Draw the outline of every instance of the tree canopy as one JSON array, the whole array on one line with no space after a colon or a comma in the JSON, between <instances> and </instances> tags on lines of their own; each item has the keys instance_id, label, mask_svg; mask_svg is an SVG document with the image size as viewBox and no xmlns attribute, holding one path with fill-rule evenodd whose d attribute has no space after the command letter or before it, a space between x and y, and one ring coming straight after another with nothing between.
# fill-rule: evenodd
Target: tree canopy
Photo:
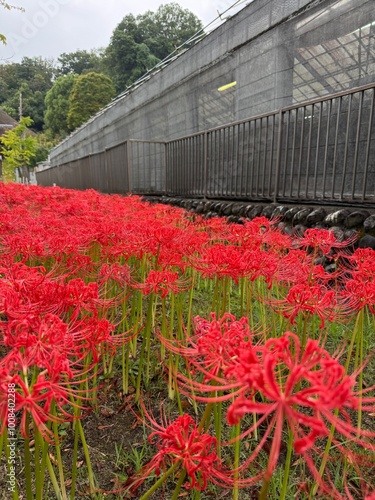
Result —
<instances>
[{"instance_id":1,"label":"tree canopy","mask_svg":"<svg viewBox=\"0 0 375 500\"><path fill-rule=\"evenodd\" d=\"M16 168L31 165L32 160L35 156L37 151L37 138L25 132L32 123L31 117L23 117L20 121L19 125L8 131L3 134L0 139L0 151L4 159L3 168L3 175L4 179L9 181L14 180L14 173Z\"/></svg>"},{"instance_id":2,"label":"tree canopy","mask_svg":"<svg viewBox=\"0 0 375 500\"><path fill-rule=\"evenodd\" d=\"M110 78L102 74L92 72L78 76L74 83L70 97L69 104L69 111L67 117L67 123L70 130L74 130L86 121L110 101L116 93Z\"/></svg>"},{"instance_id":3,"label":"tree canopy","mask_svg":"<svg viewBox=\"0 0 375 500\"><path fill-rule=\"evenodd\" d=\"M71 53L64 53L59 56L57 60L58 64L58 68L57 71L59 75L63 75L74 74L78 75L90 72L101 72L102 56L101 52L98 50L93 50L89 52L85 50L78 50Z\"/></svg>"},{"instance_id":4,"label":"tree canopy","mask_svg":"<svg viewBox=\"0 0 375 500\"><path fill-rule=\"evenodd\" d=\"M136 16L130 14L124 17L114 31L109 45L105 53L105 64L108 72L116 86L117 91L121 92L160 60L165 58L190 38L202 28L202 23L191 11L181 8L176 2L171 4L161 5L156 12L148 11L144 14Z\"/></svg>"},{"instance_id":5,"label":"tree canopy","mask_svg":"<svg viewBox=\"0 0 375 500\"><path fill-rule=\"evenodd\" d=\"M44 59L39 57L33 58L24 57L20 63L11 63L0 65L0 104L3 109L15 119L19 119L20 94L22 94L22 114L25 116L30 116L33 121L33 129L40 132L43 128L44 123L45 97L47 92L51 87L55 72L52 61Z\"/></svg>"},{"instance_id":6,"label":"tree canopy","mask_svg":"<svg viewBox=\"0 0 375 500\"><path fill-rule=\"evenodd\" d=\"M63 138L68 134L69 130L67 119L69 108L70 97L74 83L78 76L74 74L70 73L65 76L61 76L55 80L51 89L47 92L45 100L46 109L44 117L46 130L48 130L52 136L56 137Z\"/></svg>"}]
</instances>

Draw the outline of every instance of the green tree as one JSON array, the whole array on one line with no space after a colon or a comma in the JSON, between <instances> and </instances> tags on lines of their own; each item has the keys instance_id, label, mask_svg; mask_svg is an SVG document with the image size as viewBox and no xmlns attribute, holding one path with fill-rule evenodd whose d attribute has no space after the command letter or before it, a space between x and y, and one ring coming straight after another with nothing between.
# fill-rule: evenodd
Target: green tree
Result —
<instances>
[{"instance_id":1,"label":"green tree","mask_svg":"<svg viewBox=\"0 0 375 500\"><path fill-rule=\"evenodd\" d=\"M78 50L71 53L63 53L58 58L58 71L59 75L67 75L72 73L79 75L84 73L93 72L101 73L101 69L102 55L100 50L93 50L89 52L85 50Z\"/></svg>"},{"instance_id":2,"label":"green tree","mask_svg":"<svg viewBox=\"0 0 375 500\"><path fill-rule=\"evenodd\" d=\"M139 20L139 28L142 32L143 40L150 49L151 53L162 60L181 46L181 45L203 29L202 23L189 9L184 9L176 3L161 5L156 12L149 11L142 15L138 16Z\"/></svg>"},{"instance_id":3,"label":"green tree","mask_svg":"<svg viewBox=\"0 0 375 500\"><path fill-rule=\"evenodd\" d=\"M112 37L111 43L106 52L106 62L109 74L116 87L119 93L158 63L159 59L152 55L146 44L136 42L129 29L116 29ZM132 14L127 19L126 23L131 22Z\"/></svg>"},{"instance_id":4,"label":"green tree","mask_svg":"<svg viewBox=\"0 0 375 500\"><path fill-rule=\"evenodd\" d=\"M142 15L135 16L131 14L124 17L114 31L109 45L106 50L104 62L108 72L116 86L117 91L121 92L123 90L155 65L160 60L166 57L202 29L202 23L193 13L186 9L181 8L176 2L160 6L156 12L148 11Z\"/></svg>"},{"instance_id":5,"label":"green tree","mask_svg":"<svg viewBox=\"0 0 375 500\"><path fill-rule=\"evenodd\" d=\"M111 80L105 75L93 72L78 76L74 83L69 102L69 110L67 118L67 123L70 130L74 130L96 113L114 97L115 91Z\"/></svg>"},{"instance_id":6,"label":"green tree","mask_svg":"<svg viewBox=\"0 0 375 500\"><path fill-rule=\"evenodd\" d=\"M57 137L64 138L69 132L67 120L69 109L69 103L70 97L74 83L78 77L77 75L67 74L56 79L51 89L47 92L45 100L46 108L44 118L46 132L53 137Z\"/></svg>"},{"instance_id":7,"label":"green tree","mask_svg":"<svg viewBox=\"0 0 375 500\"><path fill-rule=\"evenodd\" d=\"M23 117L20 121L19 125L8 131L3 134L0 139L1 145L1 153L4 159L3 166L3 180L10 181L14 180L15 174L15 169L25 166L30 166L32 161L36 154L37 148L37 138L27 133L27 129L32 123L31 117Z\"/></svg>"},{"instance_id":8,"label":"green tree","mask_svg":"<svg viewBox=\"0 0 375 500\"><path fill-rule=\"evenodd\" d=\"M49 154L51 150L59 141L53 141L45 134L41 133L36 136L37 144L35 155L32 159L29 165L31 168L36 166L39 163L47 160Z\"/></svg>"},{"instance_id":9,"label":"green tree","mask_svg":"<svg viewBox=\"0 0 375 500\"><path fill-rule=\"evenodd\" d=\"M43 128L44 122L45 99L46 93L51 87L55 72L52 61L38 57L34 58L24 57L20 63L15 63L0 65L0 104L5 111L11 115L14 119L19 119L20 94L22 94L22 115L31 117L33 121L33 129L40 132Z\"/></svg>"}]
</instances>

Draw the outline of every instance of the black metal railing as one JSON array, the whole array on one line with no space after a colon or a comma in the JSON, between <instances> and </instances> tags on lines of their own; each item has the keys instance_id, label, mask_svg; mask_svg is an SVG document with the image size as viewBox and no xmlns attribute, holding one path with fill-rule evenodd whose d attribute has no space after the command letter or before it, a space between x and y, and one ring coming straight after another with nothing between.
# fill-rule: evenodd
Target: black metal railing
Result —
<instances>
[{"instance_id":1,"label":"black metal railing","mask_svg":"<svg viewBox=\"0 0 375 500\"><path fill-rule=\"evenodd\" d=\"M111 193L163 194L175 196L281 202L295 201L358 204L375 202L375 122L374 117L375 87L375 83L368 85L225 125L168 142L137 140L129 140L98 153L36 173L38 182L43 185L55 184L78 189L92 188Z\"/></svg>"}]
</instances>

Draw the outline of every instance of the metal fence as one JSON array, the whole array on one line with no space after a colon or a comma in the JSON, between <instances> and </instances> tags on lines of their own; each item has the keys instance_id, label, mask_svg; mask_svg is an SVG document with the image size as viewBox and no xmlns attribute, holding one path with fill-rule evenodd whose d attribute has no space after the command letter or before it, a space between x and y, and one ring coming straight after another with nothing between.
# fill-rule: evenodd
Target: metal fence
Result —
<instances>
[{"instance_id":1,"label":"metal fence","mask_svg":"<svg viewBox=\"0 0 375 500\"><path fill-rule=\"evenodd\" d=\"M111 193L163 194L177 196L281 202L296 201L358 204L375 202L375 122L374 117L375 83L361 87L222 126L169 142L129 140L97 154L89 156L37 173L37 181L43 185L55 184L79 189L92 188Z\"/></svg>"}]
</instances>

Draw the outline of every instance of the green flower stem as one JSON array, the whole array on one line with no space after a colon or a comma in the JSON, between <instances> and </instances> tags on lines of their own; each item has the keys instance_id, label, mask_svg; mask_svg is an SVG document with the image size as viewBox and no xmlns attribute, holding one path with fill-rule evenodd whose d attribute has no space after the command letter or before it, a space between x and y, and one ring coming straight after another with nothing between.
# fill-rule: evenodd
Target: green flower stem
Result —
<instances>
[{"instance_id":1,"label":"green flower stem","mask_svg":"<svg viewBox=\"0 0 375 500\"><path fill-rule=\"evenodd\" d=\"M152 323L153 315L154 295L155 294L151 293L149 298L148 311L147 310L146 324L143 332L142 341L142 345L139 360L138 372L136 384L136 394L135 398L138 403L140 396L140 389L144 362L145 350L148 349L147 356L147 361L150 355L149 351L150 349L150 338ZM148 382L148 378L146 374L146 382ZM149 367L145 368L149 371Z\"/></svg>"},{"instance_id":2,"label":"green flower stem","mask_svg":"<svg viewBox=\"0 0 375 500\"><path fill-rule=\"evenodd\" d=\"M213 406L214 408L214 403L208 403L202 416L200 423L198 427L198 432L200 432L203 430L207 430L209 426L209 420L212 412Z\"/></svg>"},{"instance_id":3,"label":"green flower stem","mask_svg":"<svg viewBox=\"0 0 375 500\"><path fill-rule=\"evenodd\" d=\"M92 397L91 399L93 407L97 407L97 380L98 366L96 363L93 370L94 371L93 376L93 388L95 388L92 392ZM104 373L106 373L105 369L104 368ZM103 363L104 361L104 356L103 358Z\"/></svg>"},{"instance_id":4,"label":"green flower stem","mask_svg":"<svg viewBox=\"0 0 375 500\"><path fill-rule=\"evenodd\" d=\"M331 447L334 434L335 430L335 426L333 425L332 424L330 431L327 442L324 452L322 462L319 469L319 475L322 479L324 472L329 456L329 452ZM312 487L311 493L313 498L316 496L319 486L317 481L315 481ZM334 413L334 415L336 418L339 412L337 408Z\"/></svg>"},{"instance_id":5,"label":"green flower stem","mask_svg":"<svg viewBox=\"0 0 375 500\"><path fill-rule=\"evenodd\" d=\"M85 457L88 474L90 489L93 493L95 489L95 482L88 448L83 429L82 425L80 420L76 420L76 425L78 426L81 442Z\"/></svg>"},{"instance_id":6,"label":"green flower stem","mask_svg":"<svg viewBox=\"0 0 375 500\"><path fill-rule=\"evenodd\" d=\"M358 325L357 340L359 345L356 351L355 366L355 370L359 367L363 367L364 355L364 338L365 334L364 327L364 313L365 309L363 308L359 311L358 316L359 320ZM357 426L359 432L361 430L362 422L362 400L363 378L363 370L360 370L358 377L358 387L360 402L358 412L358 419Z\"/></svg>"},{"instance_id":7,"label":"green flower stem","mask_svg":"<svg viewBox=\"0 0 375 500\"><path fill-rule=\"evenodd\" d=\"M26 414L26 418L25 427L27 434L24 440L24 448L25 468L25 472L24 477L25 475L26 491L26 496L27 500L33 500L32 483L31 462L30 441L29 430L29 426L30 418L28 414ZM35 463L35 469L37 466Z\"/></svg>"},{"instance_id":8,"label":"green flower stem","mask_svg":"<svg viewBox=\"0 0 375 500\"><path fill-rule=\"evenodd\" d=\"M268 328L268 318L264 303L265 295L265 285L263 280L259 279L256 282L258 297L259 295L260 299L258 302L260 319L260 322L262 326L263 331L266 332ZM267 340L266 336L265 338L265 342Z\"/></svg>"},{"instance_id":9,"label":"green flower stem","mask_svg":"<svg viewBox=\"0 0 375 500\"><path fill-rule=\"evenodd\" d=\"M169 338L171 341L173 338L174 320L173 322L174 314L174 310L176 311L177 323L177 339L182 341L185 337L185 333L183 329L183 306L184 306L182 298L183 296L182 294L176 295L171 294L171 320ZM173 387L174 395L176 395L180 414L183 414L178 384L176 380L176 375L179 369L180 357L178 354L174 354L170 352L169 354L170 358L174 363L173 370Z\"/></svg>"},{"instance_id":10,"label":"green flower stem","mask_svg":"<svg viewBox=\"0 0 375 500\"><path fill-rule=\"evenodd\" d=\"M39 439L42 444L41 449L42 447L41 468L40 466L41 473L40 477L41 485L40 492L41 490L40 498L36 497L36 500L43 500L43 493L45 476L46 468L46 464L48 453L48 443L43 439L38 430L36 432L36 438Z\"/></svg>"},{"instance_id":11,"label":"green flower stem","mask_svg":"<svg viewBox=\"0 0 375 500\"><path fill-rule=\"evenodd\" d=\"M180 464L180 462L175 462L154 484L139 500L146 500L162 485L163 485L168 478L176 469Z\"/></svg>"},{"instance_id":12,"label":"green flower stem","mask_svg":"<svg viewBox=\"0 0 375 500\"><path fill-rule=\"evenodd\" d=\"M281 493L280 494L280 500L285 500L286 498L289 480L290 469L291 465L291 460L293 449L293 435L290 429L289 430L288 443L287 448L286 463L285 461L284 475Z\"/></svg>"},{"instance_id":13,"label":"green flower stem","mask_svg":"<svg viewBox=\"0 0 375 500\"><path fill-rule=\"evenodd\" d=\"M50 458L47 453L46 459L46 463L51 481L56 495L56 500L63 500L63 497L61 493L57 479L51 462Z\"/></svg>"},{"instance_id":14,"label":"green flower stem","mask_svg":"<svg viewBox=\"0 0 375 500\"><path fill-rule=\"evenodd\" d=\"M5 426L4 432L0 434L0 461L3 455L3 451L5 439L5 435L7 431L7 427Z\"/></svg>"},{"instance_id":15,"label":"green flower stem","mask_svg":"<svg viewBox=\"0 0 375 500\"><path fill-rule=\"evenodd\" d=\"M139 361L137 378L136 382L136 386L135 401L138 402L140 398L140 391L142 376L143 363L143 359L145 351L146 341L144 337L143 336Z\"/></svg>"},{"instance_id":16,"label":"green flower stem","mask_svg":"<svg viewBox=\"0 0 375 500\"><path fill-rule=\"evenodd\" d=\"M124 394L128 394L129 386L129 366L130 342L126 342L128 343L122 345L122 386L123 392Z\"/></svg>"},{"instance_id":17,"label":"green flower stem","mask_svg":"<svg viewBox=\"0 0 375 500\"><path fill-rule=\"evenodd\" d=\"M192 383L190 387L190 388L192 396L191 403L194 409L195 414L198 415L198 408L197 403L194 398L194 396L195 392ZM188 368L187 373L187 375L190 381L192 381L192 376L190 371Z\"/></svg>"},{"instance_id":18,"label":"green flower stem","mask_svg":"<svg viewBox=\"0 0 375 500\"><path fill-rule=\"evenodd\" d=\"M259 495L258 500L267 500L270 483L270 478L264 478L261 489Z\"/></svg>"},{"instance_id":19,"label":"green flower stem","mask_svg":"<svg viewBox=\"0 0 375 500\"><path fill-rule=\"evenodd\" d=\"M219 293L220 287L219 278L216 276L215 275L214 286L213 297L212 302L211 311L216 313L217 315L218 313L219 305L219 301L220 291Z\"/></svg>"},{"instance_id":20,"label":"green flower stem","mask_svg":"<svg viewBox=\"0 0 375 500\"><path fill-rule=\"evenodd\" d=\"M195 281L196 273L193 269L192 277L192 281L189 292L188 306L187 317L187 321L186 332L188 336L189 336L191 332L191 328L192 310L193 295L195 288Z\"/></svg>"},{"instance_id":21,"label":"green flower stem","mask_svg":"<svg viewBox=\"0 0 375 500\"><path fill-rule=\"evenodd\" d=\"M284 421L284 416L280 412L277 416L277 421L275 425L275 432L273 438L273 440L269 454L269 462L263 479L263 483L257 500L266 500L268 496L268 493L273 473L273 469L272 471L270 465L276 466L270 462L275 459L274 457L279 455L280 444L282 436L282 428Z\"/></svg>"},{"instance_id":22,"label":"green flower stem","mask_svg":"<svg viewBox=\"0 0 375 500\"><path fill-rule=\"evenodd\" d=\"M172 339L174 330L174 325L175 307L176 297L174 293L170 293L170 325L168 337L170 339ZM178 307L178 303L176 308L177 309ZM178 334L177 337L179 338ZM178 317L178 312L177 315Z\"/></svg>"},{"instance_id":23,"label":"green flower stem","mask_svg":"<svg viewBox=\"0 0 375 500\"><path fill-rule=\"evenodd\" d=\"M35 478L35 482L36 498L40 498L41 494L43 490L43 486L41 478L41 472L42 474L40 457L41 451L41 444L38 433L37 427L34 422L34 439L35 443L34 452L34 456L35 472L34 470Z\"/></svg>"},{"instance_id":24,"label":"green flower stem","mask_svg":"<svg viewBox=\"0 0 375 500\"><path fill-rule=\"evenodd\" d=\"M75 499L76 484L77 474L77 467L78 451L79 431L78 427L77 422L74 422L74 443L73 448L72 465L71 486L70 495L70 499L73 500Z\"/></svg>"},{"instance_id":25,"label":"green flower stem","mask_svg":"<svg viewBox=\"0 0 375 500\"><path fill-rule=\"evenodd\" d=\"M239 282L240 286L240 316L242 317L244 316L244 312L245 290L245 278L241 277Z\"/></svg>"},{"instance_id":26,"label":"green flower stem","mask_svg":"<svg viewBox=\"0 0 375 500\"><path fill-rule=\"evenodd\" d=\"M220 402L215 404L214 409L215 434L217 441L217 454L220 459L221 455L221 446L222 424L222 402ZM222 391L217 391L219 392L215 392L215 397L219 397L222 395Z\"/></svg>"},{"instance_id":27,"label":"green flower stem","mask_svg":"<svg viewBox=\"0 0 375 500\"><path fill-rule=\"evenodd\" d=\"M253 293L252 286L253 286L252 282L248 281L247 284L245 291L246 291L246 315L250 318L249 323L252 330L254 330L254 318L253 305L252 301Z\"/></svg>"},{"instance_id":28,"label":"green flower stem","mask_svg":"<svg viewBox=\"0 0 375 500\"><path fill-rule=\"evenodd\" d=\"M60 445L59 437L58 432L58 424L55 422L53 422L53 427L55 443L55 449L56 453L60 482L62 496L63 500L67 500L67 497L65 485L65 481L62 461ZM26 461L26 456L25 459Z\"/></svg>"},{"instance_id":29,"label":"green flower stem","mask_svg":"<svg viewBox=\"0 0 375 500\"><path fill-rule=\"evenodd\" d=\"M356 319L349 347L347 354L347 357L345 365L345 373L349 372L348 371L354 345L356 340L357 340L358 336L363 336L363 309L361 309L358 313Z\"/></svg>"},{"instance_id":30,"label":"green flower stem","mask_svg":"<svg viewBox=\"0 0 375 500\"><path fill-rule=\"evenodd\" d=\"M220 312L222 316L227 310L227 305L228 285L228 281L229 279L226 275L223 280L222 287L222 302L221 300L222 306L221 310Z\"/></svg>"},{"instance_id":31,"label":"green flower stem","mask_svg":"<svg viewBox=\"0 0 375 500\"><path fill-rule=\"evenodd\" d=\"M162 337L167 340L167 334L166 313L166 301L164 297L163 296L161 300L162 308L161 331ZM166 355L165 349L165 346L163 342L161 342L160 345L160 352L161 360L165 360L164 359Z\"/></svg>"},{"instance_id":32,"label":"green flower stem","mask_svg":"<svg viewBox=\"0 0 375 500\"><path fill-rule=\"evenodd\" d=\"M175 390L174 385L175 387L174 380L174 368L175 370L174 363L173 354L169 352L168 365L168 396L170 400L174 400L175 394Z\"/></svg>"},{"instance_id":33,"label":"green flower stem","mask_svg":"<svg viewBox=\"0 0 375 500\"><path fill-rule=\"evenodd\" d=\"M185 296L186 295L181 292L176 297L176 307L177 329L177 339L182 340L186 339L186 332L184 328L184 317L185 299L184 301Z\"/></svg>"},{"instance_id":34,"label":"green flower stem","mask_svg":"<svg viewBox=\"0 0 375 500\"><path fill-rule=\"evenodd\" d=\"M145 378L147 384L150 378L150 365L151 343L151 330L154 323L154 307L156 307L156 300L154 300L158 297L153 294L155 293L150 293L150 301L146 321L146 332L145 330L146 348L147 361L146 364L146 373Z\"/></svg>"},{"instance_id":35,"label":"green flower stem","mask_svg":"<svg viewBox=\"0 0 375 500\"><path fill-rule=\"evenodd\" d=\"M234 462L233 466L234 474L234 485L233 492L232 496L233 500L239 500L239 496L238 475L238 469L240 461L240 456L241 440L237 438L234 443ZM239 437L241 433L241 422L240 422L234 426L233 433L233 438Z\"/></svg>"},{"instance_id":36,"label":"green flower stem","mask_svg":"<svg viewBox=\"0 0 375 500\"><path fill-rule=\"evenodd\" d=\"M186 475L186 471L185 469L182 471L181 472L177 483L172 497L171 500L177 500L183 483L185 479Z\"/></svg>"},{"instance_id":37,"label":"green flower stem","mask_svg":"<svg viewBox=\"0 0 375 500\"><path fill-rule=\"evenodd\" d=\"M0 434L0 460L1 458L3 453L3 449L5 440L5 435L7 431L7 427L5 426L4 432Z\"/></svg>"}]
</instances>

